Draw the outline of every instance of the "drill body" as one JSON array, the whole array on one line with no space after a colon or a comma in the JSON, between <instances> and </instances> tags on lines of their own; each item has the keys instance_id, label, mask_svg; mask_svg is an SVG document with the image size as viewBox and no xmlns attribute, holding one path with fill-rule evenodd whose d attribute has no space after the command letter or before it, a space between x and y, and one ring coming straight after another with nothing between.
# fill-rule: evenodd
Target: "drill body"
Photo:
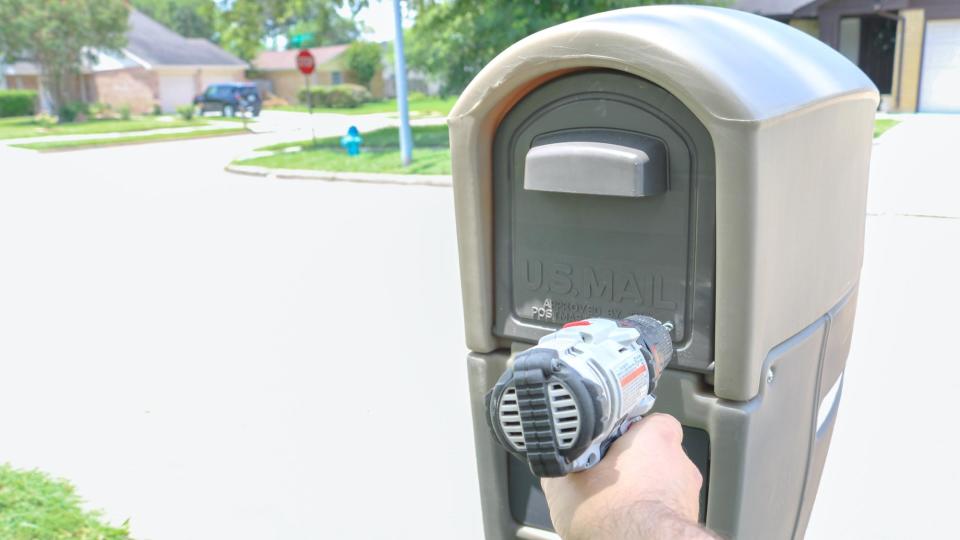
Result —
<instances>
[{"instance_id":1,"label":"drill body","mask_svg":"<svg viewBox=\"0 0 960 540\"><path fill-rule=\"evenodd\" d=\"M621 320L597 318L569 323L559 330L543 337L536 346L519 353L486 397L489 425L497 441L514 455L527 461L533 473L540 477L555 477L590 468L601 460L610 444L654 405L656 381L674 354L669 327L650 317L635 315Z\"/></svg>"}]
</instances>

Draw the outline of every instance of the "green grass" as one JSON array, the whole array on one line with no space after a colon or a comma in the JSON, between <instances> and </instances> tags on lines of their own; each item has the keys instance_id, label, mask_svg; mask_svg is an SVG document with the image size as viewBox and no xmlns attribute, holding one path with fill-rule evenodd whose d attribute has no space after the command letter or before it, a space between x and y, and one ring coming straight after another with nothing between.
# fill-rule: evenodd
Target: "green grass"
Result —
<instances>
[{"instance_id":1,"label":"green grass","mask_svg":"<svg viewBox=\"0 0 960 540\"><path fill-rule=\"evenodd\" d=\"M276 151L281 153L235 162L240 165L249 165L273 168L352 172L424 174L450 174L450 156L447 126L418 126L412 128L414 142L413 163L408 167L401 167L397 127L386 128L362 134L364 142L360 156L350 157L340 146L339 137L319 138L315 147L310 140L271 145L258 149L264 151ZM287 148L302 147L298 151L282 152Z\"/></svg>"},{"instance_id":2,"label":"green grass","mask_svg":"<svg viewBox=\"0 0 960 540\"><path fill-rule=\"evenodd\" d=\"M874 134L873 137L876 138L880 137L881 135L896 125L900 123L898 120L888 119L876 119L875 122Z\"/></svg>"},{"instance_id":3,"label":"green grass","mask_svg":"<svg viewBox=\"0 0 960 540\"><path fill-rule=\"evenodd\" d=\"M445 98L428 96L423 98L409 100L409 109L411 113L422 116L426 115L447 116L457 100L457 95ZM314 113L326 113L354 115L397 112L397 106L394 99L379 101L369 102L354 108L313 108ZM307 112L308 108L304 105L290 105L272 108L276 110L303 112Z\"/></svg>"},{"instance_id":4,"label":"green grass","mask_svg":"<svg viewBox=\"0 0 960 540\"><path fill-rule=\"evenodd\" d=\"M449 147L449 132L447 126L416 126L412 128L414 147ZM363 138L363 148L399 149L399 130L395 127L389 127L361 134ZM257 149L261 151L279 151L298 146L304 148L314 146L311 139L281 143L262 147ZM340 149L340 136L317 139L316 147Z\"/></svg>"},{"instance_id":5,"label":"green grass","mask_svg":"<svg viewBox=\"0 0 960 540\"><path fill-rule=\"evenodd\" d=\"M46 127L34 121L34 117L14 117L12 118L0 118L0 139L23 138L56 135L71 135L113 133L121 132L144 131L156 129L201 126L208 125L206 121L199 119L188 121L180 119L171 119L163 120L159 117L138 117L128 120L92 120L81 122L58 124Z\"/></svg>"},{"instance_id":6,"label":"green grass","mask_svg":"<svg viewBox=\"0 0 960 540\"><path fill-rule=\"evenodd\" d=\"M83 500L77 495L73 486L65 480L55 479L40 471L21 471L4 464L0 468L0 538L7 540L125 540L129 538L127 522L118 527L106 523L100 512L83 509Z\"/></svg>"},{"instance_id":7,"label":"green grass","mask_svg":"<svg viewBox=\"0 0 960 540\"><path fill-rule=\"evenodd\" d=\"M248 131L240 126L234 127L199 131L172 133L150 134L125 137L43 142L14 144L10 146L28 149L46 151L103 147L136 143L154 142L185 139L200 138L223 135L244 133Z\"/></svg>"},{"instance_id":8,"label":"green grass","mask_svg":"<svg viewBox=\"0 0 960 540\"><path fill-rule=\"evenodd\" d=\"M302 169L326 171L419 174L450 174L450 149L426 148L415 149L413 163L408 167L402 167L399 150L388 151L378 150L365 152L353 157L349 156L343 151L321 148L298 152L262 157L237 162L237 164L286 169Z\"/></svg>"}]
</instances>

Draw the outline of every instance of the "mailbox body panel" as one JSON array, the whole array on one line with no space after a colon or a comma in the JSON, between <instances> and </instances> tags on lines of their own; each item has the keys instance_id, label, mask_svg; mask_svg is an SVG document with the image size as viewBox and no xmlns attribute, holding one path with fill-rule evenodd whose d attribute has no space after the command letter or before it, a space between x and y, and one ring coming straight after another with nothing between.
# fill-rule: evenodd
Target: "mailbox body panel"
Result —
<instances>
[{"instance_id":1,"label":"mailbox body panel","mask_svg":"<svg viewBox=\"0 0 960 540\"><path fill-rule=\"evenodd\" d=\"M715 184L713 144L705 128L684 105L660 87L631 75L599 70L575 73L550 81L523 98L499 125L494 144L495 334L506 339L531 343L566 322L592 317L620 318L641 312L674 323L673 338L679 354L673 365L705 372L712 360ZM652 158L647 173L666 187L664 192L627 196L610 195L612 179L572 163L553 181L566 187L578 181L577 193L531 190L523 175L530 155L546 146L555 146L602 144L639 150Z\"/></svg>"},{"instance_id":2,"label":"mailbox body panel","mask_svg":"<svg viewBox=\"0 0 960 540\"><path fill-rule=\"evenodd\" d=\"M805 531L839 409L842 380L856 308L856 286L827 312L767 353L763 368L774 376L763 380L758 396L748 402L734 402L717 398L698 374L668 369L661 378L655 410L675 416L694 438L685 449L704 474L700 519L712 530L731 538L800 539ZM506 350L488 354L471 354L467 359L485 531L488 540L543 537L536 531L547 530L543 494L518 469L514 459L495 442L486 424L483 395L503 372L511 354Z\"/></svg>"}]
</instances>

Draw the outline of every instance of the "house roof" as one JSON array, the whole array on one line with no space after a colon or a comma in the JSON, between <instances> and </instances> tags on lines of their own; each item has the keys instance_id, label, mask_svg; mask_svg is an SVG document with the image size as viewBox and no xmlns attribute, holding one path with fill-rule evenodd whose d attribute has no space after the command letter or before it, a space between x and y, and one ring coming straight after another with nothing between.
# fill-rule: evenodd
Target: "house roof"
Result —
<instances>
[{"instance_id":1,"label":"house roof","mask_svg":"<svg viewBox=\"0 0 960 540\"><path fill-rule=\"evenodd\" d=\"M127 45L126 50L152 67L157 66L246 66L246 62L242 60L202 38L186 38L136 10L130 9L130 29L127 33Z\"/></svg>"},{"instance_id":2,"label":"house roof","mask_svg":"<svg viewBox=\"0 0 960 540\"><path fill-rule=\"evenodd\" d=\"M734 0L732 7L736 9L766 16L788 16L793 14L806 5L816 2L816 0Z\"/></svg>"},{"instance_id":3,"label":"house roof","mask_svg":"<svg viewBox=\"0 0 960 540\"><path fill-rule=\"evenodd\" d=\"M140 65L146 68L185 66L208 66L246 68L246 63L207 40L200 38L185 38L135 9L130 9L127 44L120 53L107 51L95 51L96 61L91 64L85 60L83 68L84 72L108 70ZM35 64L27 62L18 62L6 68L7 74L37 74L39 70Z\"/></svg>"},{"instance_id":4,"label":"house roof","mask_svg":"<svg viewBox=\"0 0 960 540\"><path fill-rule=\"evenodd\" d=\"M159 66L209 65L226 66L246 66L245 62L203 38L186 38L180 35L135 9L130 9L127 51L152 67Z\"/></svg>"},{"instance_id":5,"label":"house roof","mask_svg":"<svg viewBox=\"0 0 960 540\"><path fill-rule=\"evenodd\" d=\"M286 50L282 51L264 51L258 54L252 63L255 68L261 70L296 70L296 57L299 52L298 50ZM330 46L310 48L309 50L313 55L318 66L328 62L340 56L348 47L348 45L333 45Z\"/></svg>"},{"instance_id":6,"label":"house roof","mask_svg":"<svg viewBox=\"0 0 960 540\"><path fill-rule=\"evenodd\" d=\"M40 72L36 64L28 62L19 61L4 66L3 71L3 75L39 75Z\"/></svg>"}]
</instances>

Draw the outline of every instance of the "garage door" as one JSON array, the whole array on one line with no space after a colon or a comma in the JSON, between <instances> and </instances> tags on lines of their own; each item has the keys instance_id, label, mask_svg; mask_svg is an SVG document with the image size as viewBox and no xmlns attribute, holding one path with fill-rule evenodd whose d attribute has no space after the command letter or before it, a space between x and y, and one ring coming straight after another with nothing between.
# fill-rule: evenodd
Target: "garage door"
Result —
<instances>
[{"instance_id":1,"label":"garage door","mask_svg":"<svg viewBox=\"0 0 960 540\"><path fill-rule=\"evenodd\" d=\"M947 19L930 21L926 25L921 81L919 110L926 112L960 112L960 19Z\"/></svg>"},{"instance_id":2,"label":"garage door","mask_svg":"<svg viewBox=\"0 0 960 540\"><path fill-rule=\"evenodd\" d=\"M159 98L160 104L164 112L174 112L178 106L192 103L192 101L196 94L194 84L194 77L191 75L161 75L159 78Z\"/></svg>"}]
</instances>

